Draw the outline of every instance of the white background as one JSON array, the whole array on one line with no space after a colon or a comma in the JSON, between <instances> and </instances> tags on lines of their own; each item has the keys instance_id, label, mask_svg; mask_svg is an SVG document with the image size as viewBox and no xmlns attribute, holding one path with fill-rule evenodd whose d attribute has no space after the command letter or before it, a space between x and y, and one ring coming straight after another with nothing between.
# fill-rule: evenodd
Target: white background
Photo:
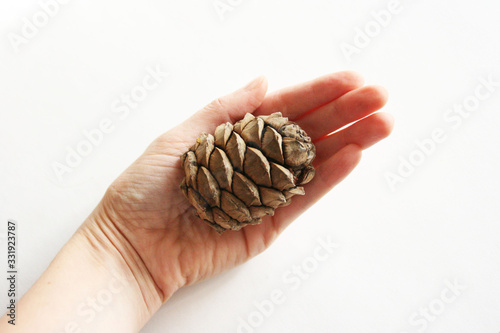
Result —
<instances>
[{"instance_id":1,"label":"white background","mask_svg":"<svg viewBox=\"0 0 500 333\"><path fill-rule=\"evenodd\" d=\"M199 284L179 291L157 313L142 332L236 332L242 320L253 325L251 332L500 332L500 218L499 198L500 86L494 86L491 93L460 123L445 119L448 110L467 101L471 103L481 79L500 82L499 56L500 7L497 1L401 0L397 12L380 31L372 30L370 40L349 59L341 51L342 42L354 45L357 29L376 28L372 12L387 8L389 1L350 0L296 1L232 0L231 11L218 15L212 0L182 1L74 0L65 5L16 51L8 36L21 33L24 18L30 20L42 9L37 1L21 0L0 3L0 232L5 232L7 218L18 220L19 227L19 291L24 294L98 202L109 183L140 154L152 140L218 96L230 92L262 73L269 77L270 91L339 70L352 69L364 75L368 84L381 84L389 90L390 100L384 110L395 115L396 125L391 137L365 152L360 165L345 181L299 219L266 252L242 266ZM64 162L67 147L74 147L85 138L81 131L95 129L103 118L112 119L114 130L60 182L52 169L53 162ZM124 119L112 111L112 103L141 83L149 68L159 67L171 74ZM275 288L282 291L287 299L264 318L254 303L266 302ZM388 171L397 175L401 162L411 157L420 164L391 188L386 178ZM425 141L440 127L447 138L424 157L415 140ZM284 277L294 265L308 264L309 276L295 289ZM314 248L329 237L340 246L315 267ZM449 304L442 301L442 293L448 296L447 281L465 286ZM432 320L418 314L429 307ZM4 305L7 296L2 290L0 299ZM0 289L7 290L4 278Z\"/></svg>"}]
</instances>

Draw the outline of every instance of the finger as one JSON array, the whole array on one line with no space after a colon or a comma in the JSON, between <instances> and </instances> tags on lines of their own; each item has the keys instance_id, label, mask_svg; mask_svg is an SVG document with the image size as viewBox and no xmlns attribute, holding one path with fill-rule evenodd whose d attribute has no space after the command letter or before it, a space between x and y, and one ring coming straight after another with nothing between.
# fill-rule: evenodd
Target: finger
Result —
<instances>
[{"instance_id":1,"label":"finger","mask_svg":"<svg viewBox=\"0 0 500 333\"><path fill-rule=\"evenodd\" d=\"M275 112L279 112L293 120L304 113L319 107L336 99L346 93L363 85L364 81L360 75L351 71L344 71L326 75L304 83L282 89L273 93L268 94L260 107L256 110L255 114L269 114Z\"/></svg>"},{"instance_id":2,"label":"finger","mask_svg":"<svg viewBox=\"0 0 500 333\"><path fill-rule=\"evenodd\" d=\"M316 174L312 181L305 186L306 195L302 196L294 196L291 205L277 209L273 220L275 229L278 233L285 229L289 224L344 179L354 169L361 159L361 147L352 144L345 147L322 164L316 170Z\"/></svg>"},{"instance_id":3,"label":"finger","mask_svg":"<svg viewBox=\"0 0 500 333\"><path fill-rule=\"evenodd\" d=\"M267 81L264 76L260 76L252 81L244 87L230 94L216 99L179 125L158 137L148 148L144 154L160 154L174 156L179 156L187 150L195 141L198 136L202 133L213 133L215 129L219 124L227 122L233 123L242 118L248 112L253 112L261 105L267 90Z\"/></svg>"},{"instance_id":4,"label":"finger","mask_svg":"<svg viewBox=\"0 0 500 333\"><path fill-rule=\"evenodd\" d=\"M337 99L311 112L306 114L296 122L308 133L312 140L316 140L346 125L364 117L376 111L381 108L386 104L388 95L385 88L377 86L367 86L349 92Z\"/></svg>"},{"instance_id":5,"label":"finger","mask_svg":"<svg viewBox=\"0 0 500 333\"><path fill-rule=\"evenodd\" d=\"M351 144L355 144L362 149L366 149L381 140L385 138L391 133L394 122L393 118L390 114L379 112L361 120L344 129L322 139L316 142L315 145L317 154L313 164L320 165L345 147Z\"/></svg>"},{"instance_id":6,"label":"finger","mask_svg":"<svg viewBox=\"0 0 500 333\"><path fill-rule=\"evenodd\" d=\"M263 75L251 81L247 86L227 95L216 99L182 123L181 127L189 129L189 133L196 137L202 132L213 132L216 126L222 123L229 122L234 123L242 118L247 112L252 113L261 105L267 90L267 80Z\"/></svg>"}]
</instances>

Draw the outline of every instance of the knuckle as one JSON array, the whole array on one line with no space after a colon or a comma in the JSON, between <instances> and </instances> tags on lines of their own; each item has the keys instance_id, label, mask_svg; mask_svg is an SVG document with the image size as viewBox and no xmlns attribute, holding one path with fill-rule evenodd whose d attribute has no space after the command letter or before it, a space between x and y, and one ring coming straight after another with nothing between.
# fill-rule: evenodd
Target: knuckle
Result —
<instances>
[{"instance_id":1,"label":"knuckle","mask_svg":"<svg viewBox=\"0 0 500 333\"><path fill-rule=\"evenodd\" d=\"M225 104L226 104L224 97L219 97L213 100L213 101L209 103L207 107L210 109L218 110L223 109Z\"/></svg>"}]
</instances>

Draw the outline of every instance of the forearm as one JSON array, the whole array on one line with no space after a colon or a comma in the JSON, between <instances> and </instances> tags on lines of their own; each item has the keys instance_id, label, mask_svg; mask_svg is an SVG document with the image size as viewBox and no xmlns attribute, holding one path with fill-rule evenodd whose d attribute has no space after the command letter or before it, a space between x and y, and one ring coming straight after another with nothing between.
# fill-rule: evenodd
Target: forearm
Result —
<instances>
[{"instance_id":1,"label":"forearm","mask_svg":"<svg viewBox=\"0 0 500 333\"><path fill-rule=\"evenodd\" d=\"M8 324L9 317L3 316L0 321L0 332L54 332L58 333L95 332L137 332L161 305L163 297L157 288L139 256L111 223L93 213L70 239L43 274L17 304L17 316L15 326Z\"/></svg>"}]
</instances>

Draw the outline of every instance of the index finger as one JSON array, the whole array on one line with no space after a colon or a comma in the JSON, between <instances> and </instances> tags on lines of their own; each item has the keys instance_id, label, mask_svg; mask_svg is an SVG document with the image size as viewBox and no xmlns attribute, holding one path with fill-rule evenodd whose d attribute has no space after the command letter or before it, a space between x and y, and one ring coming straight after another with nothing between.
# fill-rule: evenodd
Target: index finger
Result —
<instances>
[{"instance_id":1,"label":"index finger","mask_svg":"<svg viewBox=\"0 0 500 333\"><path fill-rule=\"evenodd\" d=\"M312 80L282 89L267 95L261 105L254 113L256 115L264 115L276 112L280 112L285 116L293 120L312 110L320 107L338 98L348 92L362 86L364 82L363 78L355 72L349 71L343 71L325 75Z\"/></svg>"}]
</instances>

